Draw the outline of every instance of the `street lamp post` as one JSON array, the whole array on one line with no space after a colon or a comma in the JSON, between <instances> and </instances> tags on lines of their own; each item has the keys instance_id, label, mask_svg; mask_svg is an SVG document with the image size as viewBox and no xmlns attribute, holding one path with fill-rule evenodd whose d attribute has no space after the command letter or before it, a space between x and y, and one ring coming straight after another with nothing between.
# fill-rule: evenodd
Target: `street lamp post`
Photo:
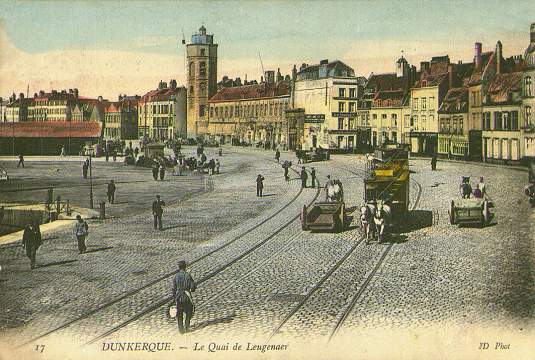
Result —
<instances>
[{"instance_id":1,"label":"street lamp post","mask_svg":"<svg viewBox=\"0 0 535 360\"><path fill-rule=\"evenodd\" d=\"M92 173L92 158L94 149L92 146L89 153L90 157L89 158L89 168L90 186L90 191L89 195L90 199L90 208L92 209L94 208L93 193Z\"/></svg>"}]
</instances>

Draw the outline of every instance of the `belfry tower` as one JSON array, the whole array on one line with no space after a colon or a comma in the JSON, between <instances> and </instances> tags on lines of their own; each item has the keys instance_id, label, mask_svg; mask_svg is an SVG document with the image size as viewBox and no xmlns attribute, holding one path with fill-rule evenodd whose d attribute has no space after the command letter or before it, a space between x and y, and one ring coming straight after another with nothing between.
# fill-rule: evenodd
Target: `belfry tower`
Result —
<instances>
[{"instance_id":1,"label":"belfry tower","mask_svg":"<svg viewBox=\"0 0 535 360\"><path fill-rule=\"evenodd\" d=\"M187 45L187 131L187 136L195 138L199 133L198 128L207 119L208 105L208 99L214 95L217 91L217 44L213 44L213 35L207 35L205 26L201 26L198 32L192 35L191 43Z\"/></svg>"}]
</instances>

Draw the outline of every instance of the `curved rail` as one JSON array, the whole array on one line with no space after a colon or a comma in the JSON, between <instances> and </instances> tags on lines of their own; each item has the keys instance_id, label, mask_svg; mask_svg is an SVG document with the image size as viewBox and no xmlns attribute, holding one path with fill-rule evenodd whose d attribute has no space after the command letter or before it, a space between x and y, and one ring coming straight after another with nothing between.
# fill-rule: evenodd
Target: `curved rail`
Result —
<instances>
[{"instance_id":1,"label":"curved rail","mask_svg":"<svg viewBox=\"0 0 535 360\"><path fill-rule=\"evenodd\" d=\"M84 314L50 330L19 345L18 347L24 346L67 328L76 323L86 319L105 309L118 303L146 289L156 285L161 282L176 274L179 270L174 270L158 277L152 280L143 286L127 292L120 296L96 308L91 310ZM290 201L268 217L225 243L195 259L188 263L191 266L218 252L239 240L265 224L278 215L298 199L302 192L302 188L297 192ZM249 251L239 256L230 262L227 267L244 257L252 251ZM273 234L269 238L254 246L253 250L257 248L277 234ZM221 266L219 269L212 272L212 274L222 271ZM300 174L297 170L291 168L295 173Z\"/></svg>"},{"instance_id":2,"label":"curved rail","mask_svg":"<svg viewBox=\"0 0 535 360\"><path fill-rule=\"evenodd\" d=\"M220 273L229 267L247 256L273 238L281 232L292 223L299 218L300 214L298 214L290 219L265 239L259 242L236 258L212 271L212 272L200 279L196 284L202 284ZM156 310L170 302L173 298L172 296L168 296L153 304L149 307L117 325L109 330L85 343L84 345L88 345L107 337L149 313ZM315 197L310 202L309 206L316 200L320 193L320 188L317 188ZM273 257L281 251L278 251L270 257ZM227 290L224 288L223 292Z\"/></svg>"}]
</instances>

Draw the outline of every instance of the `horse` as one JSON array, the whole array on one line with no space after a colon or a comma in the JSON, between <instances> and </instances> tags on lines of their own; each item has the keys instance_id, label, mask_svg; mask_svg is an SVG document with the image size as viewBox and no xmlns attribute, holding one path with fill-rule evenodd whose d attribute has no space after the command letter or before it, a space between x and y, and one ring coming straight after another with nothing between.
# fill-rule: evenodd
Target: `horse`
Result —
<instances>
[{"instance_id":1,"label":"horse","mask_svg":"<svg viewBox=\"0 0 535 360\"><path fill-rule=\"evenodd\" d=\"M361 224L365 232L367 244L371 240L377 239L379 243L383 242L391 222L391 207L382 201L378 201L377 203L367 203L361 207Z\"/></svg>"},{"instance_id":2,"label":"horse","mask_svg":"<svg viewBox=\"0 0 535 360\"><path fill-rule=\"evenodd\" d=\"M328 186L326 189L327 195L327 201L331 201L342 202L343 200L343 188L342 184L340 180L334 180L332 186Z\"/></svg>"},{"instance_id":3,"label":"horse","mask_svg":"<svg viewBox=\"0 0 535 360\"><path fill-rule=\"evenodd\" d=\"M468 198L469 200L471 193L472 195L472 188L469 182L464 182L460 185L461 191L461 195L463 199L466 198Z\"/></svg>"},{"instance_id":4,"label":"horse","mask_svg":"<svg viewBox=\"0 0 535 360\"><path fill-rule=\"evenodd\" d=\"M361 214L360 219L361 226L363 230L366 237L366 243L370 243L368 242L373 239L375 235L374 232L375 226L372 226L373 220L373 212L370 207L374 205L368 204L370 205L363 205L360 209Z\"/></svg>"}]
</instances>

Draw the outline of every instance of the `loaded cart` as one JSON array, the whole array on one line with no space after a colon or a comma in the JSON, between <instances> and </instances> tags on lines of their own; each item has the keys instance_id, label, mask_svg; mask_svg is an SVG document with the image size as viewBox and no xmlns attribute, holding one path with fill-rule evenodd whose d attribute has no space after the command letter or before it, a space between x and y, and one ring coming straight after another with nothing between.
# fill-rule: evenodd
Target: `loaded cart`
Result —
<instances>
[{"instance_id":1,"label":"loaded cart","mask_svg":"<svg viewBox=\"0 0 535 360\"><path fill-rule=\"evenodd\" d=\"M302 229L306 231L335 231L339 232L344 230L345 226L345 206L344 202L318 202L308 207L304 205L301 212L301 219Z\"/></svg>"},{"instance_id":2,"label":"loaded cart","mask_svg":"<svg viewBox=\"0 0 535 360\"><path fill-rule=\"evenodd\" d=\"M478 223L483 226L489 224L491 219L491 214L490 210L493 206L492 202L486 199L480 198L471 198L467 199L461 199L451 200L449 214L450 224L461 224Z\"/></svg>"}]
</instances>

